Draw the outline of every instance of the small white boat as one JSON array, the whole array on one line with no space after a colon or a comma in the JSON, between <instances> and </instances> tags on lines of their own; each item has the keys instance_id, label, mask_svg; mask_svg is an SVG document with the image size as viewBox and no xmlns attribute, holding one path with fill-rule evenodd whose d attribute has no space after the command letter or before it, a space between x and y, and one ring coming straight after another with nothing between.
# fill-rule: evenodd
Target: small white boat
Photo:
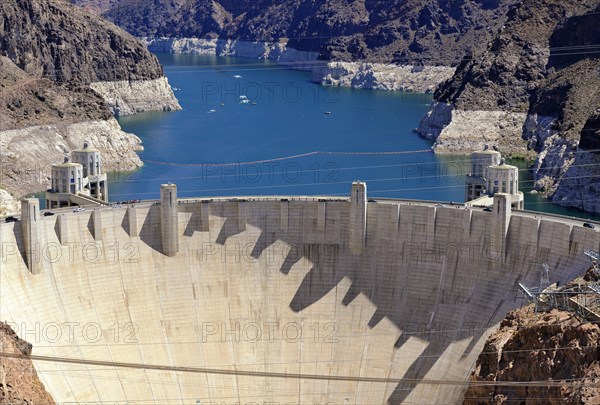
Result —
<instances>
[{"instance_id":1,"label":"small white boat","mask_svg":"<svg viewBox=\"0 0 600 405\"><path fill-rule=\"evenodd\" d=\"M248 97L244 95L240 95L239 98L241 100L247 100L248 98Z\"/></svg>"},{"instance_id":2,"label":"small white boat","mask_svg":"<svg viewBox=\"0 0 600 405\"><path fill-rule=\"evenodd\" d=\"M326 115L330 115L333 113L331 111L327 111L323 113Z\"/></svg>"},{"instance_id":3,"label":"small white boat","mask_svg":"<svg viewBox=\"0 0 600 405\"><path fill-rule=\"evenodd\" d=\"M239 101L241 102L239 103L244 104L248 104L251 102L247 99L243 99Z\"/></svg>"},{"instance_id":4,"label":"small white boat","mask_svg":"<svg viewBox=\"0 0 600 405\"><path fill-rule=\"evenodd\" d=\"M209 114L214 113L216 113L216 110L212 109L208 111Z\"/></svg>"},{"instance_id":5,"label":"small white boat","mask_svg":"<svg viewBox=\"0 0 600 405\"><path fill-rule=\"evenodd\" d=\"M235 79L239 79L243 77L240 75L235 75L233 76Z\"/></svg>"}]
</instances>

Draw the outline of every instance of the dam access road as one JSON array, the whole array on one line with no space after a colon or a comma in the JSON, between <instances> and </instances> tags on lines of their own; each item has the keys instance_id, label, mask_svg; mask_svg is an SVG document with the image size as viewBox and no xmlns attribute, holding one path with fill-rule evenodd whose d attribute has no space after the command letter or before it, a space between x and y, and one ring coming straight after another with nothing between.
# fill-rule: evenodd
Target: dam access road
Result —
<instances>
[{"instance_id":1,"label":"dam access road","mask_svg":"<svg viewBox=\"0 0 600 405\"><path fill-rule=\"evenodd\" d=\"M41 380L57 402L168 404L335 404L460 403L470 373L487 337L508 311L520 305L516 284L538 285L542 263L550 265L550 281L563 283L583 273L590 265L583 251L600 249L600 232L582 227L583 222L544 214L511 211L506 194L495 195L492 213L457 205L398 200L367 200L366 183L354 182L349 198L313 197L246 197L215 199L177 199L176 185L162 185L160 201L113 208L97 208L81 212L56 211L56 216L42 216L36 199L23 200L21 222L1 223L0 317L33 346L34 362Z\"/></svg>"}]
</instances>

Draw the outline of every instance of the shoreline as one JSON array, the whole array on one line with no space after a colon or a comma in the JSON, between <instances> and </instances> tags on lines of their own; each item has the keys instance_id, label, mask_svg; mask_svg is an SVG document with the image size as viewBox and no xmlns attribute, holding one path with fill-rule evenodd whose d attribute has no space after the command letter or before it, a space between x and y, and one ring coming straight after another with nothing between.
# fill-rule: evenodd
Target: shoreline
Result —
<instances>
[{"instance_id":1,"label":"shoreline","mask_svg":"<svg viewBox=\"0 0 600 405\"><path fill-rule=\"evenodd\" d=\"M174 94L166 76L152 80L93 82L89 86L103 98L114 116L130 115L147 111L178 111L182 108Z\"/></svg>"},{"instance_id":2,"label":"shoreline","mask_svg":"<svg viewBox=\"0 0 600 405\"><path fill-rule=\"evenodd\" d=\"M594 169L600 159L593 153L580 148L578 140L568 139L562 136L553 129L558 118L522 112L475 110L459 110L452 104L440 102L433 100L429 111L421 120L418 127L413 131L424 138L435 141L432 147L436 154L447 155L469 153L474 150L481 150L485 144L495 147L506 157L525 157L532 161L533 186L547 201L564 208L573 208L595 216L600 215L600 201L596 199L597 191L594 187L586 187L585 182L578 179L595 177L599 175Z\"/></svg>"},{"instance_id":3,"label":"shoreline","mask_svg":"<svg viewBox=\"0 0 600 405\"><path fill-rule=\"evenodd\" d=\"M318 52L301 51L287 46L287 42L283 41L275 42L255 42L238 40L183 38L140 38L146 45L149 51L166 53L226 56L271 60L290 69L308 71L312 73L312 81L325 86L338 86L359 89L367 89L424 93L432 93L439 84L451 78L455 71L454 67L436 66L397 65L393 64L362 62L349 62L318 60Z\"/></svg>"}]
</instances>

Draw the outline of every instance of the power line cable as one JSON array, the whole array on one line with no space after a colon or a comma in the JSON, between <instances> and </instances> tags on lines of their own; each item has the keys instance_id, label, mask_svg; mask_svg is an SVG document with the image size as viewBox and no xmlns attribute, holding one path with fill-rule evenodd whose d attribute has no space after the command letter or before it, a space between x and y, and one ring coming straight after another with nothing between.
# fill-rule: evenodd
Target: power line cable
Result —
<instances>
[{"instance_id":1,"label":"power line cable","mask_svg":"<svg viewBox=\"0 0 600 405\"><path fill-rule=\"evenodd\" d=\"M339 181L323 182L300 183L274 184L270 184L254 186L231 187L192 189L179 188L179 193L202 193L220 191L255 190L280 189L295 187L312 186L324 186L345 185L353 180L337 180ZM369 190L369 194L377 193L390 192L423 191L464 188L465 184L433 186L378 190ZM363 180L367 183L372 183L392 181L405 181L405 177L398 177L394 178L373 178ZM583 176L571 176L561 178L561 181L566 180L598 178L600 175L585 175ZM136 195L157 195L158 191L150 192L135 192ZM341 193L328 193L329 196L347 196L346 192ZM132 193L112 193L111 196L125 196ZM523 180L518 183L535 183L537 180ZM589 199L586 201L593 201L597 199ZM580 201L578 199L573 201Z\"/></svg>"},{"instance_id":2,"label":"power line cable","mask_svg":"<svg viewBox=\"0 0 600 405\"><path fill-rule=\"evenodd\" d=\"M220 163L216 162L194 163L186 163L162 161L141 158L142 162L171 166L196 166L200 167L207 166L224 166L247 165L279 161L312 156L316 155L347 156L386 156L420 154L425 154L434 153L434 149L423 149L399 151L313 151L292 155L252 161L240 162L230 162ZM471 162L471 157L464 157L466 158L450 161L441 160L434 162L408 162L405 164L443 164L451 162ZM570 152L576 155L596 152L600 152L600 149L587 149L585 150L578 150ZM565 155L564 151L559 152L549 152L544 156Z\"/></svg>"},{"instance_id":3,"label":"power line cable","mask_svg":"<svg viewBox=\"0 0 600 405\"><path fill-rule=\"evenodd\" d=\"M364 170L384 168L419 166L431 165L433 164L443 166L453 162L444 161L442 162L412 162L389 165L378 165L339 167L333 167L327 168L323 167L312 169L302 169L296 172L300 174L309 173L336 173L342 171ZM116 182L123 183L133 183L166 180L164 181L185 180L194 180L201 179L205 180L213 178L218 179L226 179L232 177L240 178L245 177L252 177L254 173L227 172L219 174L208 174L197 176L158 177L146 176L140 179L135 178ZM390 179L413 180L435 178L455 178L458 176L465 176L471 172L452 172L427 175L404 176ZM600 163L582 164L573 164L568 167L591 167L600 166ZM270 176L289 174L284 171L268 171L266 174ZM530 172L536 169L532 168L527 168L523 169L518 169L519 172ZM536 180L520 180L522 184ZM206 164L206 168L212 168L212 164ZM560 179L568 179L573 176L561 177ZM256 175L262 177L263 173L259 173ZM320 181L320 183L327 183L330 181ZM597 175L589 175L589 177L594 177ZM138 173L133 173L133 177ZM600 178L600 172L597 176Z\"/></svg>"},{"instance_id":4,"label":"power line cable","mask_svg":"<svg viewBox=\"0 0 600 405\"><path fill-rule=\"evenodd\" d=\"M398 356L394 355L382 357L374 357L350 359L320 360L313 360L286 362L250 363L242 364L236 363L236 366L278 366L298 364L339 363L345 363L371 361L405 359L431 358L450 357L454 356L463 357L462 353L449 354L447 353L425 355L413 356L415 355ZM477 355L496 355L539 352L544 351L548 352L557 351L599 349L600 345L584 345L582 346L556 346L540 347L532 349L520 349L489 351L482 351ZM486 328L471 328L448 330L437 330L418 332L402 332L399 336L413 336L434 334L438 333L461 332L484 332L496 327L492 325ZM167 343L163 342L149 343L142 342L127 344L128 345L142 346L149 345L155 346L158 345L170 346L172 344L182 344L187 345L205 343L201 341L188 341L184 342L177 342ZM398 333L378 333L367 332L358 334L339 337L375 337L398 336ZM47 347L51 348L68 347L72 347L75 345L42 345L36 344L35 347L40 348ZM84 346L87 347L109 348L118 345L95 345L93 344ZM220 364L219 367L226 367L231 366L231 364ZM225 341L220 343L234 343L236 342ZM593 322L585 322L583 323L593 325ZM285 340L277 339L273 340L282 342ZM555 325L558 323L552 323L548 325ZM207 343L218 343L211 341ZM456 340L451 343L458 343ZM311 341L312 337L307 339ZM110 370L113 368L109 368L105 370Z\"/></svg>"},{"instance_id":5,"label":"power line cable","mask_svg":"<svg viewBox=\"0 0 600 405\"><path fill-rule=\"evenodd\" d=\"M245 162L225 163L211 163L210 166L226 166L251 165L281 161L294 159L318 155L345 155L349 156L368 155L401 155L423 153L433 153L433 149L426 149L422 150L400 151L367 152L342 152L320 151L316 151L300 154L282 157ZM205 166L208 164L202 163L184 163L168 162L145 159L141 159L142 161L159 165L176 166Z\"/></svg>"},{"instance_id":6,"label":"power line cable","mask_svg":"<svg viewBox=\"0 0 600 405\"><path fill-rule=\"evenodd\" d=\"M171 366L163 365L108 361L70 358L64 357L16 354L14 353L0 352L0 357L16 359L72 364L79 364L91 366L106 366L122 368L203 374L273 378L310 380L381 383L386 384L393 383L398 384L405 383L429 385L439 385L462 386L469 385L479 387L491 386L528 387L555 387L572 386L586 378L557 380L523 381L482 381L470 382L466 380L430 379L412 379L358 376L329 375L251 371L247 370L234 370L198 367ZM600 381L592 382L591 386L600 387Z\"/></svg>"}]
</instances>

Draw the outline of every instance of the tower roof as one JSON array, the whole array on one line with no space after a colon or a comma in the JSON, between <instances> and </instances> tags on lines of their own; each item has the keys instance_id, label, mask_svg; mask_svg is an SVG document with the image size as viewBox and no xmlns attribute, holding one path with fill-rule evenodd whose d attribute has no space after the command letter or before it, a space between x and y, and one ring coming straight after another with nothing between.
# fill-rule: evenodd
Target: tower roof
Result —
<instances>
[{"instance_id":1,"label":"tower roof","mask_svg":"<svg viewBox=\"0 0 600 405\"><path fill-rule=\"evenodd\" d=\"M78 163L70 162L66 162L58 164L53 164L52 167L62 168L81 167L82 167L82 165Z\"/></svg>"},{"instance_id":2,"label":"tower roof","mask_svg":"<svg viewBox=\"0 0 600 405\"><path fill-rule=\"evenodd\" d=\"M493 165L489 166L490 169L503 170L518 170L518 167L516 166L505 164L500 164L498 165Z\"/></svg>"},{"instance_id":3,"label":"tower roof","mask_svg":"<svg viewBox=\"0 0 600 405\"><path fill-rule=\"evenodd\" d=\"M88 147L90 146L82 148L72 151L75 152L99 152L99 150L93 147Z\"/></svg>"},{"instance_id":4,"label":"tower roof","mask_svg":"<svg viewBox=\"0 0 600 405\"><path fill-rule=\"evenodd\" d=\"M73 151L74 152L99 152L99 150L89 145L88 141L84 141L83 148L78 149Z\"/></svg>"},{"instance_id":5,"label":"tower roof","mask_svg":"<svg viewBox=\"0 0 600 405\"><path fill-rule=\"evenodd\" d=\"M486 149L484 150L472 152L472 155L500 155L500 152L490 149Z\"/></svg>"}]
</instances>

